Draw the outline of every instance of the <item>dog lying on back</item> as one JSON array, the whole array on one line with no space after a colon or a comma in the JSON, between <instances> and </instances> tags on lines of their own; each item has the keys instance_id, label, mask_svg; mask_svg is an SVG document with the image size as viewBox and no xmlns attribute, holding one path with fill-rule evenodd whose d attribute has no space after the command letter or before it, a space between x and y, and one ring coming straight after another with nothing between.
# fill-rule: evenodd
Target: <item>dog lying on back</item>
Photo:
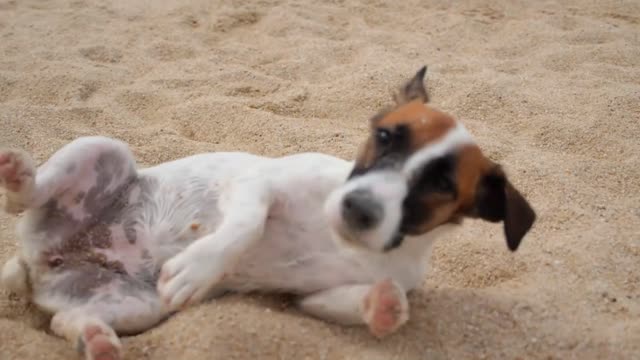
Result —
<instances>
[{"instance_id":1,"label":"dog lying on back","mask_svg":"<svg viewBox=\"0 0 640 360\"><path fill-rule=\"evenodd\" d=\"M535 221L535 212L507 178L500 166L487 159L459 121L427 105L429 99L423 83L426 66L398 91L395 106L371 118L371 131L354 163L314 152L269 159L245 153L219 153L201 154L139 170L129 149L120 141L102 137L84 137L67 144L37 169L29 155L19 150L0 150L0 185L5 191L5 210L10 213L25 212L17 227L21 253L8 261L1 272L5 287L25 295L52 316L52 332L75 343L86 359L120 359L121 346L116 334L129 334L147 330L175 311L227 292L265 291L298 294L300 309L310 315L345 325L366 325L375 336L382 337L394 332L409 318L406 292L422 284L433 241L465 216L503 223L508 247L514 252Z\"/></svg>"}]
</instances>

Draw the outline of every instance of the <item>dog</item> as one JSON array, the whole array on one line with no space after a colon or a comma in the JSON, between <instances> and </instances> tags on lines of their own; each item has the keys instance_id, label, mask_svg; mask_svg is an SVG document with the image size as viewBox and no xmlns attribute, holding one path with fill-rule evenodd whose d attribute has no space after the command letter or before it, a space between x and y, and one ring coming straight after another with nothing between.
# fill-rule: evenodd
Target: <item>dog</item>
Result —
<instances>
[{"instance_id":1,"label":"dog","mask_svg":"<svg viewBox=\"0 0 640 360\"><path fill-rule=\"evenodd\" d=\"M73 342L86 359L119 359L123 355L118 335L134 334L149 329L176 311L228 292L276 292L294 294L303 313L338 324L366 326L379 339L393 333L410 318L406 293L422 284L433 242L467 217L502 223L508 248L515 252L537 217L533 208L508 179L500 165L485 157L461 122L431 106L424 82L426 67L421 68L394 96L395 105L370 118L370 133L354 162L314 152L271 158L236 152L199 154L139 170L127 144L107 137L81 137L65 145L38 168L26 151L0 150L0 185L5 191L4 209L11 214L25 213L16 226L21 250L3 266L2 283L15 293L21 293L51 315L52 332Z\"/></svg>"}]
</instances>

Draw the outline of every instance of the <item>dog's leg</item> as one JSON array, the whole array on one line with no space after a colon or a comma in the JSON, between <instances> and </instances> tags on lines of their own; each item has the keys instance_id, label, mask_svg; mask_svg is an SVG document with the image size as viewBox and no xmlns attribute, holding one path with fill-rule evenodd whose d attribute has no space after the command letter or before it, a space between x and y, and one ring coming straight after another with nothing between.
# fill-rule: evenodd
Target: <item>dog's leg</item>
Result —
<instances>
[{"instance_id":1,"label":"dog's leg","mask_svg":"<svg viewBox=\"0 0 640 360\"><path fill-rule=\"evenodd\" d=\"M35 163L29 154L22 150L8 149L0 150L0 188L4 188L6 194L4 207L7 212L15 214L30 208L39 208L52 198L71 190L76 190L84 196L89 189L96 186L97 175L101 172L109 175L109 184L98 184L104 186L114 187L130 178L136 171L134 159L127 146L123 143L113 139L102 137L82 137L66 145L56 152L41 166L36 170Z\"/></svg>"},{"instance_id":2,"label":"dog's leg","mask_svg":"<svg viewBox=\"0 0 640 360\"><path fill-rule=\"evenodd\" d=\"M194 304L204 299L215 284L219 282L227 273L232 271L239 257L251 246L263 236L265 224L272 201L272 194L269 189L269 184L259 179L254 178L249 180L237 180L223 197L220 206L222 212L223 220L215 232L199 239L169 260L163 265L158 286L159 292L165 304L169 309L174 310L189 304Z\"/></svg>"},{"instance_id":3,"label":"dog's leg","mask_svg":"<svg viewBox=\"0 0 640 360\"><path fill-rule=\"evenodd\" d=\"M146 285L142 289L137 281L120 282L120 286L110 286L98 291L87 304L76 306L65 306L65 310L57 312L51 320L51 329L57 335L65 338L74 344L79 352L88 360L114 360L122 358L122 349L117 334L134 334L148 329L160 322L168 315L161 307L159 298L151 285Z\"/></svg>"},{"instance_id":4,"label":"dog's leg","mask_svg":"<svg viewBox=\"0 0 640 360\"><path fill-rule=\"evenodd\" d=\"M89 310L82 308L63 312L55 314L51 322L51 329L57 335L65 338L74 344L78 352L87 360L120 360L122 355L121 344L113 328L107 324L98 316Z\"/></svg>"},{"instance_id":5,"label":"dog's leg","mask_svg":"<svg viewBox=\"0 0 640 360\"><path fill-rule=\"evenodd\" d=\"M394 332L407 321L409 316L408 303L405 291L396 283L391 280L385 280L372 285L347 285L322 291L308 296L301 300L299 307L308 314L332 322L344 325L367 325L371 333L377 337L381 338Z\"/></svg>"}]
</instances>

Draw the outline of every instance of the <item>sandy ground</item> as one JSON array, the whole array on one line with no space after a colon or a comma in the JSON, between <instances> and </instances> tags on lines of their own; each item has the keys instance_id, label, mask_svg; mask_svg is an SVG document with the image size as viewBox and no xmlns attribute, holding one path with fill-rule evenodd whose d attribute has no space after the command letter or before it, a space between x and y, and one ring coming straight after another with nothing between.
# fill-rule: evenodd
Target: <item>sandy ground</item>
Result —
<instances>
[{"instance_id":1,"label":"sandy ground","mask_svg":"<svg viewBox=\"0 0 640 360\"><path fill-rule=\"evenodd\" d=\"M372 339L364 329L330 325L281 306L278 299L237 295L185 311L145 334L124 339L128 359L482 359L640 359L640 3L631 1L405 1L359 0L309 1L86 1L0 0L0 146L25 147L41 162L61 146L79 136L101 133L129 141L140 163L150 165L197 152L223 150L244 150L272 156L304 151L320 151L351 159L364 136L368 117L390 100L390 90L424 64L430 64L428 78L434 105L461 118L493 159L500 161L540 214L538 223L515 255L507 252L500 226L470 221L436 246L431 273L420 290L410 294L411 320L398 334L381 342ZM48 318L23 301L0 290L0 359L72 359L76 356L70 345L48 333ZM5 261L15 250L14 217L0 214L0 260Z\"/></svg>"}]
</instances>

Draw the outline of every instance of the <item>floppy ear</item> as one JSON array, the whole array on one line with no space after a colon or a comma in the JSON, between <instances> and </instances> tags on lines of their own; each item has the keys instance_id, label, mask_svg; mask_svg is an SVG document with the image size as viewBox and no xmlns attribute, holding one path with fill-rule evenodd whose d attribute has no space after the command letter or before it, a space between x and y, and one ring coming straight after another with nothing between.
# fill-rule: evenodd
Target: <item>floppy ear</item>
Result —
<instances>
[{"instance_id":1,"label":"floppy ear","mask_svg":"<svg viewBox=\"0 0 640 360\"><path fill-rule=\"evenodd\" d=\"M429 98L426 90L424 86L424 80L427 69L424 65L415 75L415 76L400 88L398 92L394 96L394 100L397 105L405 104L414 100L418 99L424 103L428 102Z\"/></svg>"},{"instance_id":2,"label":"floppy ear","mask_svg":"<svg viewBox=\"0 0 640 360\"><path fill-rule=\"evenodd\" d=\"M482 178L477 188L475 203L474 215L485 220L492 222L496 222L503 221L505 234L508 247L511 251L516 251L526 233L529 231L536 219L535 212L526 200L512 184L508 180L500 168L496 166L496 169Z\"/></svg>"}]
</instances>

